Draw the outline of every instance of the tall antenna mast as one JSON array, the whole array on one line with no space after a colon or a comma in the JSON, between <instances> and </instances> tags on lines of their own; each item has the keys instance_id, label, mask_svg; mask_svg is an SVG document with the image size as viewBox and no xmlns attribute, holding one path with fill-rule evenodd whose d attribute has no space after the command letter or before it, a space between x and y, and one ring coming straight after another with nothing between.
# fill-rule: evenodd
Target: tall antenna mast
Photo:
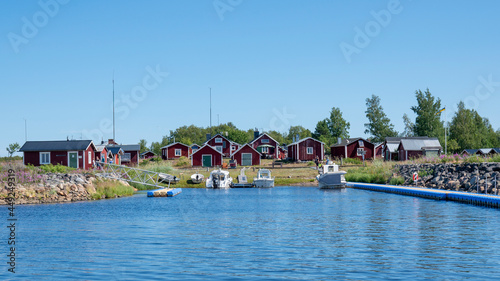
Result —
<instances>
[{"instance_id":1,"label":"tall antenna mast","mask_svg":"<svg viewBox=\"0 0 500 281\"><path fill-rule=\"evenodd\" d=\"M212 116L211 101L211 87L210 89L210 133L212 136Z\"/></svg>"},{"instance_id":2,"label":"tall antenna mast","mask_svg":"<svg viewBox=\"0 0 500 281\"><path fill-rule=\"evenodd\" d=\"M27 121L28 120L24 119L25 123L25 143L27 140Z\"/></svg>"},{"instance_id":3,"label":"tall antenna mast","mask_svg":"<svg viewBox=\"0 0 500 281\"><path fill-rule=\"evenodd\" d=\"M113 86L113 140L115 140L115 103L114 86L114 70L113 72L112 84Z\"/></svg>"}]
</instances>

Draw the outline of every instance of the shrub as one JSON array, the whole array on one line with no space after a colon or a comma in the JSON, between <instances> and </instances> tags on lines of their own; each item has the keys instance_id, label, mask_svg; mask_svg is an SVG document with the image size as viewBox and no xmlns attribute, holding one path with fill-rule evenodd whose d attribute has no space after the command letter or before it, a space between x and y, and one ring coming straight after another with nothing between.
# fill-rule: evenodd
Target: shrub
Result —
<instances>
[{"instance_id":1,"label":"shrub","mask_svg":"<svg viewBox=\"0 0 500 281\"><path fill-rule=\"evenodd\" d=\"M184 156L181 156L178 160L176 164L174 165L177 167L189 166L191 164L188 158Z\"/></svg>"},{"instance_id":2,"label":"shrub","mask_svg":"<svg viewBox=\"0 0 500 281\"><path fill-rule=\"evenodd\" d=\"M362 160L361 160L357 158L344 158L343 161L344 164L349 164L360 165L362 164Z\"/></svg>"},{"instance_id":3,"label":"shrub","mask_svg":"<svg viewBox=\"0 0 500 281\"><path fill-rule=\"evenodd\" d=\"M399 176L395 176L397 177L392 177L390 180L389 184L392 185L403 185L405 181L403 177Z\"/></svg>"},{"instance_id":4,"label":"shrub","mask_svg":"<svg viewBox=\"0 0 500 281\"><path fill-rule=\"evenodd\" d=\"M133 195L134 191L132 186L128 186L124 185L117 181L99 181L101 182L96 182L96 192L92 196L92 198L96 199L101 198L103 194L105 198L113 198L116 196L128 196Z\"/></svg>"},{"instance_id":5,"label":"shrub","mask_svg":"<svg viewBox=\"0 0 500 281\"><path fill-rule=\"evenodd\" d=\"M311 161L310 160L307 164L307 166L311 167L309 166L315 166L316 165L315 162Z\"/></svg>"},{"instance_id":6,"label":"shrub","mask_svg":"<svg viewBox=\"0 0 500 281\"><path fill-rule=\"evenodd\" d=\"M76 170L77 169L58 164L56 165L48 164L46 165L42 165L39 167L42 173L68 173Z\"/></svg>"}]
</instances>

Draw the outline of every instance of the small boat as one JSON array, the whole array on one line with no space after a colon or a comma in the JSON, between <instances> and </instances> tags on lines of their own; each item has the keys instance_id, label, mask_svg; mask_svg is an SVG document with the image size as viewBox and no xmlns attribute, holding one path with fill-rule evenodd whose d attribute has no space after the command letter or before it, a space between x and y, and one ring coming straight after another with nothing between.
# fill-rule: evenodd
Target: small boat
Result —
<instances>
[{"instance_id":1,"label":"small boat","mask_svg":"<svg viewBox=\"0 0 500 281\"><path fill-rule=\"evenodd\" d=\"M347 173L344 171L339 171L338 167L339 166L333 163L331 164L326 164L319 168L319 173L321 173L317 176L318 184L319 188L324 189L336 189L345 188L346 182L344 175Z\"/></svg>"},{"instance_id":2,"label":"small boat","mask_svg":"<svg viewBox=\"0 0 500 281\"><path fill-rule=\"evenodd\" d=\"M175 176L168 174L160 173L159 175L159 179L158 181L162 183L173 184L179 183L180 179Z\"/></svg>"},{"instance_id":3,"label":"small boat","mask_svg":"<svg viewBox=\"0 0 500 281\"><path fill-rule=\"evenodd\" d=\"M253 183L257 188L270 188L274 187L274 177L271 177L271 171L267 169L259 169L256 179L255 177Z\"/></svg>"},{"instance_id":4,"label":"small boat","mask_svg":"<svg viewBox=\"0 0 500 281\"><path fill-rule=\"evenodd\" d=\"M226 189L231 187L233 179L230 176L229 172L224 170L219 169L211 172L209 177L206 181L206 188L213 189Z\"/></svg>"},{"instance_id":5,"label":"small boat","mask_svg":"<svg viewBox=\"0 0 500 281\"><path fill-rule=\"evenodd\" d=\"M191 180L193 184L198 184L202 182L203 182L204 178L204 176L202 174L196 173L192 175L191 176Z\"/></svg>"}]
</instances>

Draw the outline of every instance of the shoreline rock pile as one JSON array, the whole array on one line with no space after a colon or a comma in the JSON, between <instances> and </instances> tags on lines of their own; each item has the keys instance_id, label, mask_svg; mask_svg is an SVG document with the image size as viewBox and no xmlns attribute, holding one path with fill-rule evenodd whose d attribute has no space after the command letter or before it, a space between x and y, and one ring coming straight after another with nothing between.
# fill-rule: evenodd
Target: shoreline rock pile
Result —
<instances>
[{"instance_id":1,"label":"shoreline rock pile","mask_svg":"<svg viewBox=\"0 0 500 281\"><path fill-rule=\"evenodd\" d=\"M431 188L458 191L462 191L474 193L479 192L484 194L486 189L488 194L494 194L498 191L494 187L500 188L495 181L495 175L497 182L500 178L500 163L495 163L486 162L482 163L472 163L452 164L448 163L444 164L420 164L396 165L395 167L405 179L404 185L414 185L412 177L415 171L420 175L416 185Z\"/></svg>"},{"instance_id":2,"label":"shoreline rock pile","mask_svg":"<svg viewBox=\"0 0 500 281\"><path fill-rule=\"evenodd\" d=\"M93 194L97 193L95 183L98 180L95 175L89 174L65 174L49 173L42 175L42 179L38 183L22 184L17 184L15 191L15 204L28 204L51 203L56 203L82 201L93 200ZM0 205L6 204L5 198L7 195L8 191L4 186L0 193ZM120 182L125 185L129 185L125 182Z\"/></svg>"}]
</instances>

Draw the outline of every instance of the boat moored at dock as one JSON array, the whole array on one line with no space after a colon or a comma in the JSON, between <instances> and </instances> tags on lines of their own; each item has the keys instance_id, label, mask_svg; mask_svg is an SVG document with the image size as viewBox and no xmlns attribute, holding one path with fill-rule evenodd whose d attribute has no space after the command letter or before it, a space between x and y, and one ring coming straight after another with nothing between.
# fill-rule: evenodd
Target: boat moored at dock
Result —
<instances>
[{"instance_id":1,"label":"boat moored at dock","mask_svg":"<svg viewBox=\"0 0 500 281\"><path fill-rule=\"evenodd\" d=\"M274 187L274 177L271 177L271 171L267 169L259 169L257 176L256 178L255 176L253 183L255 187L260 188L270 188Z\"/></svg>"},{"instance_id":2,"label":"boat moored at dock","mask_svg":"<svg viewBox=\"0 0 500 281\"><path fill-rule=\"evenodd\" d=\"M231 187L233 179L230 176L229 172L221 169L218 169L211 172L209 178L207 178L206 183L206 188L213 189L226 189Z\"/></svg>"},{"instance_id":3,"label":"boat moored at dock","mask_svg":"<svg viewBox=\"0 0 500 281\"><path fill-rule=\"evenodd\" d=\"M334 164L325 164L318 169L320 173L317 177L318 183L319 188L324 189L332 189L345 188L346 182L344 175L347 173L344 171L339 171L338 165Z\"/></svg>"}]
</instances>

